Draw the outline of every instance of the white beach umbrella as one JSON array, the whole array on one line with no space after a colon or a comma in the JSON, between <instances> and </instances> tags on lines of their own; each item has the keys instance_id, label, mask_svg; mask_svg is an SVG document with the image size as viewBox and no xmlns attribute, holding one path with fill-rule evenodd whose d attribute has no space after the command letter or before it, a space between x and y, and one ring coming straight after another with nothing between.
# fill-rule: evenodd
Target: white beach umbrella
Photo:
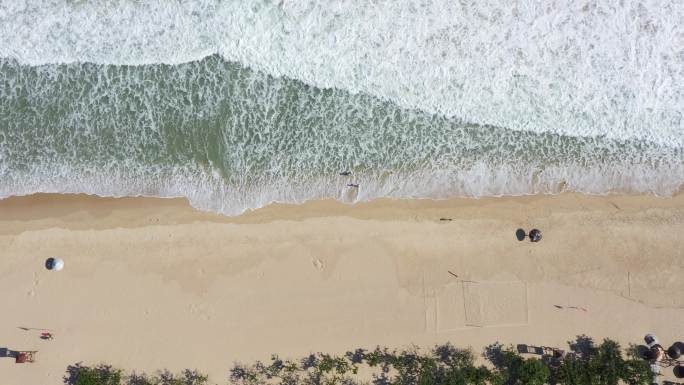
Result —
<instances>
[{"instance_id":1,"label":"white beach umbrella","mask_svg":"<svg viewBox=\"0 0 684 385\"><path fill-rule=\"evenodd\" d=\"M64 261L63 260L59 258L54 258L52 257L47 259L45 265L48 270L54 270L58 271L63 269L64 265Z\"/></svg>"}]
</instances>

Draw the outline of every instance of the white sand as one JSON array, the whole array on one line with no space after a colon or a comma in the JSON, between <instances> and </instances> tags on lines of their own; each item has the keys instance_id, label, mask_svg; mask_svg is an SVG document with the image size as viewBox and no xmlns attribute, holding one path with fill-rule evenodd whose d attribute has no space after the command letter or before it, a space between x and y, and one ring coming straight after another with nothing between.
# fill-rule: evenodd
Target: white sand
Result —
<instances>
[{"instance_id":1,"label":"white sand","mask_svg":"<svg viewBox=\"0 0 684 385\"><path fill-rule=\"evenodd\" d=\"M225 384L232 362L268 358L272 352L291 358L315 351L339 353L359 347L429 345L449 341L458 346L471 346L477 351L495 341L563 346L577 334L613 338L623 343L640 343L645 333L654 331L665 345L684 338L684 196L661 198L638 196L591 197L569 194L561 196L442 201L380 201L350 207L333 202L314 202L301 206L274 206L232 219L194 211L181 200L117 199L46 195L0 200L0 348L39 351L36 364L15 364L11 358L0 358L0 378L3 384L59 384L68 364L105 362L127 369L146 370L195 368L208 373L213 382ZM513 233L518 227L542 229L542 243L517 242ZM44 262L50 255L63 258L66 266L62 272L46 271ZM53 341L41 341L38 330L23 331L20 327L54 329Z\"/></svg>"}]
</instances>

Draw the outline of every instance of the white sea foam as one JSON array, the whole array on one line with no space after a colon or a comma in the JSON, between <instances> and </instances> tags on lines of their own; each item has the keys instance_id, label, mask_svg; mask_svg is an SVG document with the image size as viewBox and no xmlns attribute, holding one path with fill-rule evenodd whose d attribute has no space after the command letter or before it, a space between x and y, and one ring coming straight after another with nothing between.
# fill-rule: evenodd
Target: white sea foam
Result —
<instances>
[{"instance_id":1,"label":"white sea foam","mask_svg":"<svg viewBox=\"0 0 684 385\"><path fill-rule=\"evenodd\" d=\"M0 197L45 192L130 196L187 197L195 207L232 215L273 202L297 203L331 196L347 203L380 198L422 198L474 197L575 191L597 194L620 192L671 195L684 184L684 59L683 6L673 2L622 1L620 5L596 2L586 5L439 1L322 3L318 2L147 2L119 1L116 6L74 1L14 2L0 0L0 56L18 60L0 60ZM129 67L86 64L33 66L44 63L86 62L118 64L172 63L176 65ZM214 57L182 65L213 53L258 71L248 70ZM336 174L346 167L355 170L351 180ZM345 187L350 181L361 184L358 190ZM287 78L301 79L316 89Z\"/></svg>"},{"instance_id":2,"label":"white sea foam","mask_svg":"<svg viewBox=\"0 0 684 385\"><path fill-rule=\"evenodd\" d=\"M670 195L678 191L684 178L684 166L670 165L656 169L628 164L617 165L609 170L598 167L588 169L580 166L551 167L541 172L537 169L514 167L491 168L482 163L466 170L417 172L383 178L376 175L358 175L353 180L360 185L358 189L346 187L348 179L341 177L321 177L300 183L284 180L273 180L269 183L256 186L238 188L229 185L221 178L204 169L190 165L154 174L148 168L139 174L130 169L126 172L64 167L57 169L42 168L16 178L5 178L0 186L0 198L38 193L83 193L109 197L136 196L169 197L186 197L195 208L227 215L236 215L276 202L295 204L317 199L332 198L348 203L368 201L377 198L422 198L443 199L453 197L477 197L559 193L565 191L577 191L592 194L625 193L646 193L660 195Z\"/></svg>"},{"instance_id":3,"label":"white sea foam","mask_svg":"<svg viewBox=\"0 0 684 385\"><path fill-rule=\"evenodd\" d=\"M678 0L641 0L574 2L480 1L429 0L425 1L356 1L324 2L303 0L270 2L256 1L235 1L141 2L124 0L111 4L62 0L28 1L2 0L0 7L0 57L9 57L31 65L50 63L85 62L118 64L183 63L217 52L227 59L275 75L298 79L318 87L331 87L373 95L405 107L437 113L477 124L488 124L511 129L613 139L637 139L684 148L684 5Z\"/></svg>"}]
</instances>

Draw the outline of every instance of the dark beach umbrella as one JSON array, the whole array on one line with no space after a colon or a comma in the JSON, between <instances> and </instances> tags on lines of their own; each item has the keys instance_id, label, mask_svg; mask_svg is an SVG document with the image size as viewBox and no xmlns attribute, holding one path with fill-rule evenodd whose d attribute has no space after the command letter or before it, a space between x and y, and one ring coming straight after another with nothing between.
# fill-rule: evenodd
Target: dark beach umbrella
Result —
<instances>
[{"instance_id":1,"label":"dark beach umbrella","mask_svg":"<svg viewBox=\"0 0 684 385\"><path fill-rule=\"evenodd\" d=\"M667 351L668 356L673 359L677 359L681 357L684 352L684 343L679 341L677 341L670 346Z\"/></svg>"},{"instance_id":2,"label":"dark beach umbrella","mask_svg":"<svg viewBox=\"0 0 684 385\"><path fill-rule=\"evenodd\" d=\"M516 237L518 241L522 241L525 239L526 235L525 231L524 230L519 228L519 229L516 230Z\"/></svg>"},{"instance_id":3,"label":"dark beach umbrella","mask_svg":"<svg viewBox=\"0 0 684 385\"><path fill-rule=\"evenodd\" d=\"M649 348L647 346L643 345L639 345L638 344L637 349L638 356L642 358L643 359L648 360L652 359L651 356L651 352Z\"/></svg>"},{"instance_id":4,"label":"dark beach umbrella","mask_svg":"<svg viewBox=\"0 0 684 385\"><path fill-rule=\"evenodd\" d=\"M674 375L678 378L684 378L684 366L678 365L674 367L673 371Z\"/></svg>"},{"instance_id":5,"label":"dark beach umbrella","mask_svg":"<svg viewBox=\"0 0 684 385\"><path fill-rule=\"evenodd\" d=\"M677 359L681 356L682 353L679 346L678 346L674 344L668 348L667 353L669 357L676 360Z\"/></svg>"},{"instance_id":6,"label":"dark beach umbrella","mask_svg":"<svg viewBox=\"0 0 684 385\"><path fill-rule=\"evenodd\" d=\"M537 229L532 229L529 234L530 241L533 242L539 242L542 238L541 231Z\"/></svg>"},{"instance_id":7,"label":"dark beach umbrella","mask_svg":"<svg viewBox=\"0 0 684 385\"><path fill-rule=\"evenodd\" d=\"M643 358L647 360L652 360L656 359L657 355L657 352L653 350L649 349L643 353Z\"/></svg>"},{"instance_id":8,"label":"dark beach umbrella","mask_svg":"<svg viewBox=\"0 0 684 385\"><path fill-rule=\"evenodd\" d=\"M656 336L653 334L647 334L644 338L644 340L649 348L653 346L654 345L659 343Z\"/></svg>"}]
</instances>

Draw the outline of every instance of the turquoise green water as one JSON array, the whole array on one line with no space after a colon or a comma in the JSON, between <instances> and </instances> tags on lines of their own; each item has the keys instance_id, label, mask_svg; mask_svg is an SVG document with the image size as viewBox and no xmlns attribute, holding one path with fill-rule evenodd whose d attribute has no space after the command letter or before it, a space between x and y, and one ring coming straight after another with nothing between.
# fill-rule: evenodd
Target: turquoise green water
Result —
<instances>
[{"instance_id":1,"label":"turquoise green water","mask_svg":"<svg viewBox=\"0 0 684 385\"><path fill-rule=\"evenodd\" d=\"M0 197L38 192L80 192L110 196L137 195L188 197L194 206L231 215L275 201L296 202L330 196L348 202L383 197L444 198L454 196L484 196L558 192L564 190L603 193L616 191L670 194L678 189L684 179L684 156L682 149L642 140L611 140L601 136L579 137L511 130L504 127L485 126L411 109L361 93L355 95L342 90L317 88L285 77L276 78L227 61L216 55L194 62L172 65L159 64L135 66L72 64L29 66L7 59L0 59ZM338 175L347 169L353 173L348 177ZM360 184L358 189L347 187L348 183Z\"/></svg>"}]
</instances>

